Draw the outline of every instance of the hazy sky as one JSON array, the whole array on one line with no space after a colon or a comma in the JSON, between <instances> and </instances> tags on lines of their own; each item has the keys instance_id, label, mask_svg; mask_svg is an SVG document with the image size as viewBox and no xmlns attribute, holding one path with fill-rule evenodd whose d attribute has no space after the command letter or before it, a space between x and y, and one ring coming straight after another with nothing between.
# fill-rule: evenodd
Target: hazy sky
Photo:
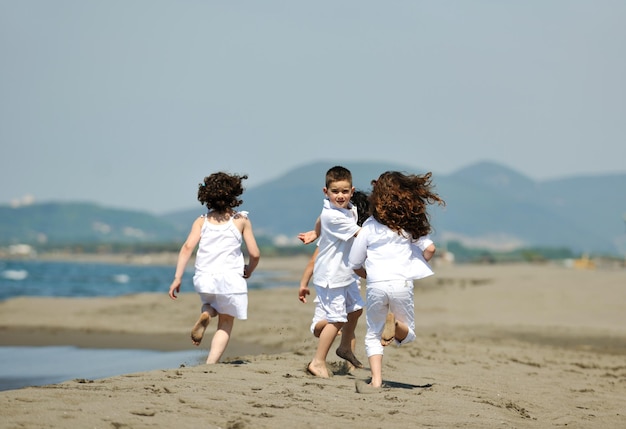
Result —
<instances>
[{"instance_id":1,"label":"hazy sky","mask_svg":"<svg viewBox=\"0 0 626 429\"><path fill-rule=\"evenodd\" d=\"M626 171L626 2L598 0L347 1L176 1L140 0L97 1L81 0L0 0L0 205L33 197L37 201L93 201L109 206L163 212L194 207L198 181L217 169L250 175L245 185L251 188L302 164L322 160L334 165L359 160L391 160L444 175L483 159L499 162L537 180L575 175ZM289 195L277 195L277 204L289 204Z\"/></svg>"}]
</instances>

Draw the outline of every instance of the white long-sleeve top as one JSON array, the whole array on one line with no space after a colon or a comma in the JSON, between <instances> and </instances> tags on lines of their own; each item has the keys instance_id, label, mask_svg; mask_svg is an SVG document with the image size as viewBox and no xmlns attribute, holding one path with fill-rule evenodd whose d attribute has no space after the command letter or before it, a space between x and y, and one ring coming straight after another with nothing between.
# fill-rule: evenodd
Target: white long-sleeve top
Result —
<instances>
[{"instance_id":1,"label":"white long-sleeve top","mask_svg":"<svg viewBox=\"0 0 626 429\"><path fill-rule=\"evenodd\" d=\"M429 235L422 236L417 240L412 240L408 234L399 234L388 227L380 223L371 216L365 222L361 230L352 244L349 256L349 265L351 269L365 268L367 275L367 283L394 280L412 280L426 277L435 274L423 256L423 251L433 243Z\"/></svg>"}]
</instances>

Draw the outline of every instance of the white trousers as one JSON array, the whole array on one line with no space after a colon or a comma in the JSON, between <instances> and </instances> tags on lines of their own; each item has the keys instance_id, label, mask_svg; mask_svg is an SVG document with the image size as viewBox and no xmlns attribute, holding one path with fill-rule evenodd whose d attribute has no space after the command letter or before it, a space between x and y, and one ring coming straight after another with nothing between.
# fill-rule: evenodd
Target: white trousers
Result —
<instances>
[{"instance_id":1,"label":"white trousers","mask_svg":"<svg viewBox=\"0 0 626 429\"><path fill-rule=\"evenodd\" d=\"M366 291L366 316L367 330L365 338L365 350L368 357L375 355L383 355L384 348L380 342L386 319L388 312L392 312L397 320L406 324L409 328L409 332L406 338L401 342L396 341L397 345L409 343L415 339L414 289L412 280L406 281L395 281L368 283Z\"/></svg>"}]
</instances>

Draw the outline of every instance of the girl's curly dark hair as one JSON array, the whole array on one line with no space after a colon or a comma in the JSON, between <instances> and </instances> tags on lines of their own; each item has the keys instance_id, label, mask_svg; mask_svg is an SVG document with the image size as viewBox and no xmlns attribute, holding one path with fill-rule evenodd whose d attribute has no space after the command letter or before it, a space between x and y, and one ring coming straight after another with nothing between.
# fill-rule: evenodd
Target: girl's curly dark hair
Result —
<instances>
[{"instance_id":1,"label":"girl's curly dark hair","mask_svg":"<svg viewBox=\"0 0 626 429\"><path fill-rule=\"evenodd\" d=\"M199 183L197 198L202 205L206 205L209 210L214 210L218 212L223 212L238 206L243 202L239 197L243 193L244 189L241 182L249 177L246 175L240 176L235 174L233 175L222 172L218 172L204 178L203 183Z\"/></svg>"},{"instance_id":2,"label":"girl's curly dark hair","mask_svg":"<svg viewBox=\"0 0 626 429\"><path fill-rule=\"evenodd\" d=\"M386 171L376 180L372 181L373 188L370 197L370 203L373 217L379 222L400 234L407 233L414 240L431 232L430 220L426 209L428 204L437 204L445 206L445 202L432 190L432 173L429 172L423 175L406 174L396 171Z\"/></svg>"}]
</instances>

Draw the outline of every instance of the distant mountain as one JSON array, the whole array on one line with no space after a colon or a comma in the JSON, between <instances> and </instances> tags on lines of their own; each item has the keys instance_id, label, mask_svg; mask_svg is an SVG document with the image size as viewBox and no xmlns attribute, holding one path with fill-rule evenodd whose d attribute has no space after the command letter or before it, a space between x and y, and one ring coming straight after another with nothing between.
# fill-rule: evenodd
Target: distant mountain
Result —
<instances>
[{"instance_id":1,"label":"distant mountain","mask_svg":"<svg viewBox=\"0 0 626 429\"><path fill-rule=\"evenodd\" d=\"M494 163L481 162L463 169L447 177L441 178L440 188L457 202L463 201L461 212L472 214L471 218L482 217L480 221L474 223L474 229L467 225L461 226L450 207L440 220L447 233L471 231L473 238L487 237L490 233L517 238L525 245L554 246L566 246L581 252L608 252L620 254L626 253L625 217L626 213L626 174L616 174L569 178L536 182L510 169ZM459 182L476 188L461 195L453 189Z\"/></svg>"},{"instance_id":2,"label":"distant mountain","mask_svg":"<svg viewBox=\"0 0 626 429\"><path fill-rule=\"evenodd\" d=\"M448 204L445 208L432 208L433 238L441 245L451 241L458 241L469 247L509 249L524 247L566 247L575 251L624 255L626 251L625 215L626 211L626 174L599 175L558 179L538 182L502 165L490 162L480 162L461 169L449 175L432 174L436 190ZM183 241L193 220L205 210L200 206L159 216L139 212L109 209L93 204L60 203L34 205L16 209L0 206L0 246L12 243L35 243L45 237L50 242L102 241L146 242ZM244 191L242 210L248 210L257 235L295 241L298 232L311 229L321 209L325 171L334 164L330 162L317 162L298 167L273 180ZM428 170L400 164L369 162L342 163L353 172L355 188L369 192L371 181L388 169L421 174Z\"/></svg>"},{"instance_id":3,"label":"distant mountain","mask_svg":"<svg viewBox=\"0 0 626 429\"><path fill-rule=\"evenodd\" d=\"M434 238L439 242L460 241L466 246L505 249L536 246L567 247L579 252L604 252L619 254L626 252L626 237L624 223L626 211L626 174L570 178L537 182L511 169L493 162L479 162L447 175L432 174L437 192L445 199L447 207L432 209L432 222L435 228ZM249 210L256 232L272 236L282 235L295 240L297 233L311 228L320 211L323 198L324 174L333 162L317 162L294 169L275 179L245 191L241 210ZM365 191L371 191L370 182L385 171L396 170L420 174L428 171L405 165L370 162L343 164L352 171L355 187ZM199 208L170 214L165 218L181 227L189 224L203 210Z\"/></svg>"},{"instance_id":4,"label":"distant mountain","mask_svg":"<svg viewBox=\"0 0 626 429\"><path fill-rule=\"evenodd\" d=\"M61 244L90 243L108 243L159 242L180 240L180 232L172 223L147 213L134 211L107 208L91 203L43 203L14 208L7 206L0 206L0 244L4 245L17 243L34 244L54 243Z\"/></svg>"},{"instance_id":5,"label":"distant mountain","mask_svg":"<svg viewBox=\"0 0 626 429\"><path fill-rule=\"evenodd\" d=\"M258 186L246 190L242 198L245 203L238 209L249 210L255 233L273 236L282 236L289 237L295 240L298 232L312 229L321 209L324 196L321 189L325 186L325 173L334 164L326 162L317 162L293 169L282 176ZM375 179L383 172L389 170L404 170L409 171L407 166L396 164L364 162L348 164L342 164L351 170L353 177L353 184L358 189L369 192L371 188L370 181ZM202 206L195 209L174 212L163 217L180 227L184 225L187 229L195 217L203 213Z\"/></svg>"}]
</instances>

